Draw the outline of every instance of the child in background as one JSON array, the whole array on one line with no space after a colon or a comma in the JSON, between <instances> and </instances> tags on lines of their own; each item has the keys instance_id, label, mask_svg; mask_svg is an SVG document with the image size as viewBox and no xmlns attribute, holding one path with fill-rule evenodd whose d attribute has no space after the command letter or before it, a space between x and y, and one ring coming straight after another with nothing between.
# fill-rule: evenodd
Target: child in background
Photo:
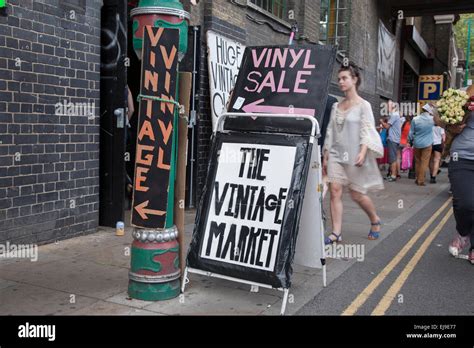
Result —
<instances>
[{"instance_id":1,"label":"child in background","mask_svg":"<svg viewBox=\"0 0 474 348\"><path fill-rule=\"evenodd\" d=\"M411 115L409 115L405 117L405 121L402 126L401 133L400 145L402 148L409 147L410 145L408 140L408 136L410 129L411 123L411 119L414 117ZM400 171L404 172L407 170L402 170Z\"/></svg>"},{"instance_id":2,"label":"child in background","mask_svg":"<svg viewBox=\"0 0 474 348\"><path fill-rule=\"evenodd\" d=\"M387 142L388 134L388 130L383 127L381 122L376 128L380 135L384 149L384 157L380 158L377 158L377 162L379 166L379 169L383 171L387 170L388 160L388 151ZM386 122L388 120L384 119L385 123ZM387 176L391 174L389 173L388 172Z\"/></svg>"}]
</instances>

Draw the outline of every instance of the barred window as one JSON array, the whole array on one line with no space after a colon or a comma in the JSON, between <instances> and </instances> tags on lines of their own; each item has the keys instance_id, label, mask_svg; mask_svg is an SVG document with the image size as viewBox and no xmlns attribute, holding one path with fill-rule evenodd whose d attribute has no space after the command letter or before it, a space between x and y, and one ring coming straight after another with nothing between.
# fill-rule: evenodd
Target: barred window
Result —
<instances>
[{"instance_id":1,"label":"barred window","mask_svg":"<svg viewBox=\"0 0 474 348\"><path fill-rule=\"evenodd\" d=\"M321 0L320 21L320 41L328 44L328 39L334 31L335 17L335 12L331 6L334 2L330 0Z\"/></svg>"},{"instance_id":2,"label":"barred window","mask_svg":"<svg viewBox=\"0 0 474 348\"><path fill-rule=\"evenodd\" d=\"M277 17L278 18L285 20L287 19L287 0L249 0L249 4L250 3Z\"/></svg>"},{"instance_id":3,"label":"barred window","mask_svg":"<svg viewBox=\"0 0 474 348\"><path fill-rule=\"evenodd\" d=\"M349 36L350 7L350 3L346 0L321 0L320 17L320 41L324 43L338 46L338 51L342 53L346 52L348 48Z\"/></svg>"}]
</instances>

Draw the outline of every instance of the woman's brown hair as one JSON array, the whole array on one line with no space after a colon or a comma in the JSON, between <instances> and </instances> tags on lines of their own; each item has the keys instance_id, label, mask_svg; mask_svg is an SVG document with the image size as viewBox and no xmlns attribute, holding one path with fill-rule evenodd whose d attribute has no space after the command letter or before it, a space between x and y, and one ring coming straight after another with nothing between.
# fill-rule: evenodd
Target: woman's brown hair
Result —
<instances>
[{"instance_id":1,"label":"woman's brown hair","mask_svg":"<svg viewBox=\"0 0 474 348\"><path fill-rule=\"evenodd\" d=\"M357 78L356 87L357 90L361 84L362 81L360 71L358 67L354 64L351 62L347 65L341 65L340 69L339 69L338 73L345 71L349 71L350 75L354 78Z\"/></svg>"}]
</instances>

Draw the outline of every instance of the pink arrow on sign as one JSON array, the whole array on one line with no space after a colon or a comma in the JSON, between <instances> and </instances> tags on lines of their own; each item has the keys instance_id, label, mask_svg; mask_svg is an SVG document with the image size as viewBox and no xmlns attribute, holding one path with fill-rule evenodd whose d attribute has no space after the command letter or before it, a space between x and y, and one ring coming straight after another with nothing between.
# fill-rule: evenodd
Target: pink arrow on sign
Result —
<instances>
[{"instance_id":1,"label":"pink arrow on sign","mask_svg":"<svg viewBox=\"0 0 474 348\"><path fill-rule=\"evenodd\" d=\"M241 108L247 113L263 113L284 114L288 114L290 110L292 114L300 114L312 116L314 117L315 113L315 109L299 108L294 108L278 106L261 105L265 100L262 98L244 106Z\"/></svg>"},{"instance_id":2,"label":"pink arrow on sign","mask_svg":"<svg viewBox=\"0 0 474 348\"><path fill-rule=\"evenodd\" d=\"M147 214L152 215L157 215L161 216L165 214L167 212L165 211L156 210L150 209L146 209L148 205L149 201L150 200L148 200L134 207L143 220L147 220L148 218Z\"/></svg>"}]
</instances>

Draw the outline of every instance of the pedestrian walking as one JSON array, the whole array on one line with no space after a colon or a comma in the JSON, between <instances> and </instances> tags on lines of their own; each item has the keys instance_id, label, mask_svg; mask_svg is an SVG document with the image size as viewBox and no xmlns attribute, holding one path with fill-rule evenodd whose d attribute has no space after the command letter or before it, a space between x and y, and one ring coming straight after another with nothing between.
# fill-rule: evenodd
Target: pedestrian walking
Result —
<instances>
[{"instance_id":1,"label":"pedestrian walking","mask_svg":"<svg viewBox=\"0 0 474 348\"><path fill-rule=\"evenodd\" d=\"M434 125L433 114L433 107L429 104L425 104L423 107L424 112L414 118L411 124L409 135L409 139L415 150L415 166L416 178L415 183L419 186L425 186L425 174L428 169L430 159L432 150L433 138L433 129Z\"/></svg>"},{"instance_id":2,"label":"pedestrian walking","mask_svg":"<svg viewBox=\"0 0 474 348\"><path fill-rule=\"evenodd\" d=\"M403 122L401 130L400 145L403 148L409 146L409 143L408 136L411 124L411 119L412 121L413 117L412 115L408 115L407 117L404 117L404 122Z\"/></svg>"},{"instance_id":3,"label":"pedestrian walking","mask_svg":"<svg viewBox=\"0 0 474 348\"><path fill-rule=\"evenodd\" d=\"M323 174L327 176L331 199L332 233L324 239L326 244L342 241L342 222L343 206L342 201L343 187L348 186L352 198L365 212L368 216L372 227L370 228L368 238L372 240L379 238L381 227L381 222L374 205L367 193L371 190L384 189L383 180L377 165L376 158L383 157L383 148L380 136L375 127L375 121L370 103L358 95L358 88L361 83L361 76L357 67L351 64L338 69L338 84L341 91L345 94L345 98L340 102L334 104L332 110L324 145Z\"/></svg>"},{"instance_id":4,"label":"pedestrian walking","mask_svg":"<svg viewBox=\"0 0 474 348\"><path fill-rule=\"evenodd\" d=\"M400 145L402 149L401 152L401 163L400 168L402 173L413 168L413 162L414 158L413 154L414 152L413 148L411 148L408 137L411 124L411 120L413 119L413 115L410 114L405 117L405 120L402 125L401 134Z\"/></svg>"},{"instance_id":5,"label":"pedestrian walking","mask_svg":"<svg viewBox=\"0 0 474 348\"><path fill-rule=\"evenodd\" d=\"M391 176L390 175L390 170L388 164L389 164L388 155L387 138L388 140L388 130L383 127L381 119L380 122L380 123L378 127L376 127L377 131L379 132L384 150L384 156L381 158L377 158L377 162L381 171L383 171L387 170L387 177ZM385 122L388 120L384 120ZM379 118L382 119L383 117Z\"/></svg>"},{"instance_id":6,"label":"pedestrian walking","mask_svg":"<svg viewBox=\"0 0 474 348\"><path fill-rule=\"evenodd\" d=\"M471 98L468 107L471 112L469 117L466 123L462 125L445 125L437 117L436 121L437 125L449 130L452 134L458 134L454 139L450 149L450 154L451 158L448 168L448 174L451 185L453 200L453 208L456 225L456 233L448 248L449 252L454 256L458 256L470 241L470 247L468 257L469 262L474 265L474 87L471 87Z\"/></svg>"},{"instance_id":7,"label":"pedestrian walking","mask_svg":"<svg viewBox=\"0 0 474 348\"><path fill-rule=\"evenodd\" d=\"M382 126L388 130L388 135L387 144L389 157L390 171L390 176L386 179L390 182L396 181L398 177L401 178L400 173L400 168L401 148L400 144L402 123L404 122L404 118L402 118L396 109L392 100L388 100L388 104L389 118L387 122L381 119Z\"/></svg>"},{"instance_id":8,"label":"pedestrian walking","mask_svg":"<svg viewBox=\"0 0 474 348\"><path fill-rule=\"evenodd\" d=\"M433 142L431 159L430 164L430 175L431 173L430 181L431 185L436 183L436 178L440 171L441 156L443 152L443 145L446 140L446 136L445 132L443 128L436 125L433 129Z\"/></svg>"}]
</instances>

